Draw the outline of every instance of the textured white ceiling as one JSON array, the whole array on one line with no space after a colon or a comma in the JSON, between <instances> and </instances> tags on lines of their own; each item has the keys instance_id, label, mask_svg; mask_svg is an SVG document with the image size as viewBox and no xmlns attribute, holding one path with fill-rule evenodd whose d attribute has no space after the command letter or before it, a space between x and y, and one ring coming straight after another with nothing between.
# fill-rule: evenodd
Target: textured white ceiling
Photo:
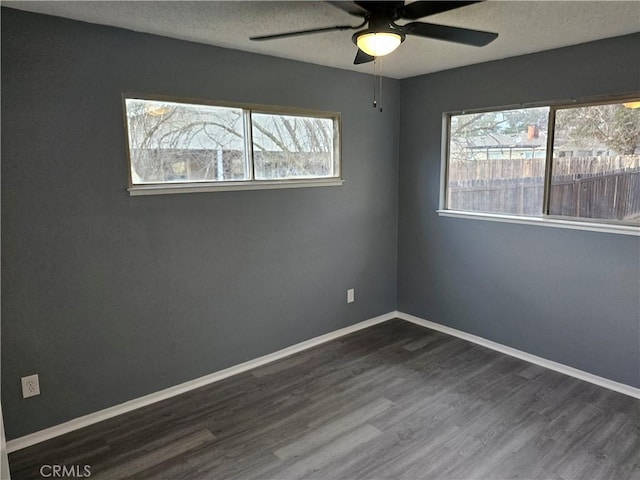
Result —
<instances>
[{"instance_id":1,"label":"textured white ceiling","mask_svg":"<svg viewBox=\"0 0 640 480\"><path fill-rule=\"evenodd\" d=\"M356 49L351 40L352 31L338 31L258 43L248 40L248 36L344 24L358 25L358 19L322 1L13 1L3 1L3 6L171 37L368 73L372 73L372 64L352 65ZM499 38L487 46L479 48L410 36L393 54L383 58L383 75L395 78L404 78L431 72L606 38L640 31L640 1L488 1L422 19L428 22L498 32Z\"/></svg>"}]
</instances>

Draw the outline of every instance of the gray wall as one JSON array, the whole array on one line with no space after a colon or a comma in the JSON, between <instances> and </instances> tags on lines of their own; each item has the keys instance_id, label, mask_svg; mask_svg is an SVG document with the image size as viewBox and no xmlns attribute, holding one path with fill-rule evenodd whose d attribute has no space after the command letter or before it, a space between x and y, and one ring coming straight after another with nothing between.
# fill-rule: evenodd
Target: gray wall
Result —
<instances>
[{"instance_id":1,"label":"gray wall","mask_svg":"<svg viewBox=\"0 0 640 480\"><path fill-rule=\"evenodd\" d=\"M442 112L589 96L630 92L640 87L640 35L636 34L402 80L402 97L398 277L398 310L449 326L549 359L629 385L640 386L640 238L629 236L441 217L438 214Z\"/></svg>"},{"instance_id":2,"label":"gray wall","mask_svg":"<svg viewBox=\"0 0 640 480\"><path fill-rule=\"evenodd\" d=\"M371 108L371 80L367 75L22 12L2 8L2 401L9 440L224 368L396 309L399 81L385 81L385 109L382 114ZM127 91L327 110L342 112L344 187L130 197L126 191L127 173L121 93ZM39 373L42 395L23 400L20 393L20 376ZM346 288L356 288L356 303L346 305Z\"/></svg>"}]
</instances>

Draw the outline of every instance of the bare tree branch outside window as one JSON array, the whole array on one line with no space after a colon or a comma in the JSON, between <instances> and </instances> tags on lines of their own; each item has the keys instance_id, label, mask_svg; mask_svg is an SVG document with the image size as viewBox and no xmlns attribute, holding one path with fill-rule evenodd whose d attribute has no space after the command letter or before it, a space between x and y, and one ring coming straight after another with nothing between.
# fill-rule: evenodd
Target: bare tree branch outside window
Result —
<instances>
[{"instance_id":1,"label":"bare tree branch outside window","mask_svg":"<svg viewBox=\"0 0 640 480\"><path fill-rule=\"evenodd\" d=\"M252 117L254 152L254 165L256 179L281 179L330 177L334 175L333 143L333 121L329 119L254 113Z\"/></svg>"},{"instance_id":2,"label":"bare tree branch outside window","mask_svg":"<svg viewBox=\"0 0 640 480\"><path fill-rule=\"evenodd\" d=\"M248 178L244 158L243 126L242 109L216 107L203 105L188 105L176 103L131 99L126 99L133 183L197 182L223 180L242 180Z\"/></svg>"},{"instance_id":3,"label":"bare tree branch outside window","mask_svg":"<svg viewBox=\"0 0 640 480\"><path fill-rule=\"evenodd\" d=\"M253 180L272 180L328 178L337 176L335 152L335 118L259 113L237 108L126 98L126 107L132 182L135 185L171 183L247 181ZM245 136L249 121L253 141L248 152Z\"/></svg>"}]
</instances>

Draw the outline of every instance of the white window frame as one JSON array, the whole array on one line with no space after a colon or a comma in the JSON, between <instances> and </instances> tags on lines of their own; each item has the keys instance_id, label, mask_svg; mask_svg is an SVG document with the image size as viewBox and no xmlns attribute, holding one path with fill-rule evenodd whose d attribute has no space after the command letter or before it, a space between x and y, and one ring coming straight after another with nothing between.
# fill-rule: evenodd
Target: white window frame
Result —
<instances>
[{"instance_id":1,"label":"white window frame","mask_svg":"<svg viewBox=\"0 0 640 480\"><path fill-rule=\"evenodd\" d=\"M342 130L340 113L289 107L284 107L256 104L238 103L159 95L151 95L126 92L122 94L128 178L128 191L131 196L167 194L256 190L267 190L274 189L340 186L344 183L342 176L341 136ZM233 181L187 182L168 182L137 184L133 183L132 177L130 143L126 104L127 99L145 100L242 109L244 118L244 141L250 179L245 180ZM334 175L330 177L325 177L298 179L256 180L253 173L254 168L251 115L253 113L298 116L312 118L332 119L334 127L333 148Z\"/></svg>"},{"instance_id":2,"label":"white window frame","mask_svg":"<svg viewBox=\"0 0 640 480\"><path fill-rule=\"evenodd\" d=\"M621 103L625 101L637 100L640 96L637 92L622 95L556 102L552 102L512 105L500 107L447 112L442 115L442 133L439 207L436 212L439 216L487 221L540 226L618 234L640 236L640 226L612 220L549 215L549 191L551 180L551 165L552 161L555 119L555 113L558 109L613 103ZM452 210L447 207L448 169L451 117L457 115L530 108L535 107L549 107L549 132L547 142L545 172L545 181L543 199L540 216L531 216Z\"/></svg>"}]
</instances>

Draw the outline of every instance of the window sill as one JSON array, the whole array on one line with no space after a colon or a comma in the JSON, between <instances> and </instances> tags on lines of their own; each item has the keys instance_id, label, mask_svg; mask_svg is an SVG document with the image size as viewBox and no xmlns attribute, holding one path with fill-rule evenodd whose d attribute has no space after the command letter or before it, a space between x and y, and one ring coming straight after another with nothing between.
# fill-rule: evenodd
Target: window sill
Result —
<instances>
[{"instance_id":1,"label":"window sill","mask_svg":"<svg viewBox=\"0 0 640 480\"><path fill-rule=\"evenodd\" d=\"M331 178L329 179L297 180L278 181L224 182L215 183L173 184L136 185L128 188L129 194L132 196L195 193L253 190L255 190L319 187L341 186L345 181L338 178Z\"/></svg>"},{"instance_id":2,"label":"window sill","mask_svg":"<svg viewBox=\"0 0 640 480\"><path fill-rule=\"evenodd\" d=\"M486 213L466 212L450 210L436 210L439 216L480 220L550 227L580 230L636 236L640 236L640 227L632 226L568 220L555 218L529 217Z\"/></svg>"}]
</instances>

